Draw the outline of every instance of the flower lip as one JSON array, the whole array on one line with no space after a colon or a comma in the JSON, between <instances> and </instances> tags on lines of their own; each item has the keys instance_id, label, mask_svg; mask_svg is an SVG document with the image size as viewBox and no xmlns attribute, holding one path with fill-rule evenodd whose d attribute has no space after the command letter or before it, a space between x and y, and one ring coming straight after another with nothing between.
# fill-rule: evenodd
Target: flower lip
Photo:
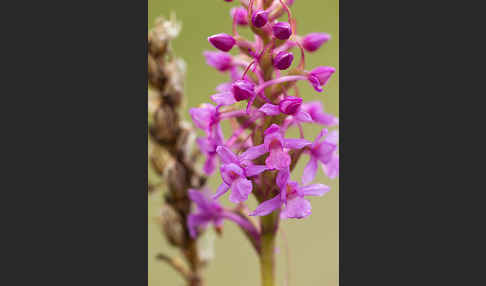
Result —
<instances>
[{"instance_id":1,"label":"flower lip","mask_svg":"<svg viewBox=\"0 0 486 286\"><path fill-rule=\"evenodd\" d=\"M230 163L228 164L222 165L220 169L222 178L224 182L228 185L230 185L237 179L244 176L244 172L241 167L234 163Z\"/></svg>"},{"instance_id":2,"label":"flower lip","mask_svg":"<svg viewBox=\"0 0 486 286\"><path fill-rule=\"evenodd\" d=\"M251 81L245 80L236 80L232 85L232 90L236 101L240 101L248 99L254 96L255 94L255 90L254 92L255 87L253 83Z\"/></svg>"},{"instance_id":3,"label":"flower lip","mask_svg":"<svg viewBox=\"0 0 486 286\"><path fill-rule=\"evenodd\" d=\"M208 40L214 47L222 51L227 52L231 50L236 43L235 39L230 35L224 33L220 33L209 37Z\"/></svg>"},{"instance_id":4,"label":"flower lip","mask_svg":"<svg viewBox=\"0 0 486 286\"><path fill-rule=\"evenodd\" d=\"M274 24L272 28L274 36L279 39L281 40L285 40L289 39L292 34L292 30L290 24L286 22L279 22L275 24Z\"/></svg>"},{"instance_id":5,"label":"flower lip","mask_svg":"<svg viewBox=\"0 0 486 286\"><path fill-rule=\"evenodd\" d=\"M303 101L302 98L297 97L293 96L288 96L282 100L279 105L280 112L290 115L296 114L299 110L301 106Z\"/></svg>"},{"instance_id":6,"label":"flower lip","mask_svg":"<svg viewBox=\"0 0 486 286\"><path fill-rule=\"evenodd\" d=\"M273 66L278 69L280 70L284 70L290 67L293 61L294 57L292 53L290 52L281 51L274 57L273 62Z\"/></svg>"},{"instance_id":7,"label":"flower lip","mask_svg":"<svg viewBox=\"0 0 486 286\"><path fill-rule=\"evenodd\" d=\"M264 10L257 10L259 11L255 11L252 16L252 23L254 27L260 28L264 26L265 26L268 21L268 12Z\"/></svg>"}]
</instances>

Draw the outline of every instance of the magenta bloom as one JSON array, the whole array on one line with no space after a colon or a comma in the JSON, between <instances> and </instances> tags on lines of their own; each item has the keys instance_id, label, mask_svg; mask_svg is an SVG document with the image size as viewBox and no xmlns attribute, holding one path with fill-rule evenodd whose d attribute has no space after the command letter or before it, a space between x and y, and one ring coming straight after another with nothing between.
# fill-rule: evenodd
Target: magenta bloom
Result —
<instances>
[{"instance_id":1,"label":"magenta bloom","mask_svg":"<svg viewBox=\"0 0 486 286\"><path fill-rule=\"evenodd\" d=\"M308 113L312 119L313 122L321 124L330 127L338 125L339 121L338 118L332 115L325 112L324 111L323 107L321 102L317 101L314 101L302 104L302 109L303 111Z\"/></svg>"},{"instance_id":2,"label":"magenta bloom","mask_svg":"<svg viewBox=\"0 0 486 286\"><path fill-rule=\"evenodd\" d=\"M207 39L218 51L204 53L207 64L228 76L216 89L216 94L209 94L213 104L204 104L189 111L195 125L204 131L205 135L197 140L200 149L207 159L203 169L205 174L211 174L216 170L220 171L222 182L211 198L196 197L192 198L198 206L198 212L191 216L191 235L197 234L197 228L212 223L218 228L224 218L235 222L249 235L257 251L262 247L258 229L240 211L247 208L244 203L252 193L258 198L270 199L261 203L251 215L262 216L281 209L281 218L303 218L311 214L311 206L306 196L323 196L330 188L321 184L312 184L320 164L326 176L333 179L339 175L338 132L323 130L313 142L307 140L303 123L314 123L328 127L339 126L338 118L325 112L320 101L304 102L296 85L301 81L308 82L318 92L322 92L336 70L326 65L308 69L309 61L305 53L318 51L331 37L325 33L310 33L306 35L298 35L294 25L296 21L290 8L294 0L257 1L245 0L234 5L230 12L232 19L231 34L222 33L211 36ZM290 180L290 169L302 156L293 155L306 154L310 157L299 183ZM238 204L237 210L231 212L211 200L218 199L227 193L230 201ZM298 129L299 138L286 138L286 132L295 125ZM222 127L226 120L230 131L227 139L223 138ZM267 180L276 173L276 183ZM240 34L243 25L250 30ZM261 227L266 228L266 222L262 220ZM294 66L296 70L284 72ZM294 52L299 52L299 57L295 58Z\"/></svg>"},{"instance_id":3,"label":"magenta bloom","mask_svg":"<svg viewBox=\"0 0 486 286\"><path fill-rule=\"evenodd\" d=\"M279 172L277 176L277 184L280 189L280 193L275 197L260 204L253 212L248 215L253 216L265 216L284 205L285 206L280 215L282 219L291 218L300 219L309 216L311 213L311 203L304 197L309 196L322 196L330 190L328 186L321 184L315 184L302 187L296 182L289 180L290 176L288 168Z\"/></svg>"},{"instance_id":4,"label":"magenta bloom","mask_svg":"<svg viewBox=\"0 0 486 286\"><path fill-rule=\"evenodd\" d=\"M208 137L197 138L197 142L202 152L207 155L207 159L205 163L203 168L204 172L208 175L214 171L215 167L216 151L216 147L222 144L224 139L221 128L220 123L219 125L220 119L219 112L217 108L210 104L203 104L198 108L191 108L189 112L195 125L205 131Z\"/></svg>"},{"instance_id":5,"label":"magenta bloom","mask_svg":"<svg viewBox=\"0 0 486 286\"><path fill-rule=\"evenodd\" d=\"M303 99L293 96L288 96L280 101L279 105L275 105L267 103L262 106L259 110L260 111L267 115L272 116L278 115L281 113L294 116L292 117L293 123L308 122L312 122L311 116L305 111L301 108Z\"/></svg>"},{"instance_id":6,"label":"magenta bloom","mask_svg":"<svg viewBox=\"0 0 486 286\"><path fill-rule=\"evenodd\" d=\"M267 158L265 162L268 169L274 169L281 170L286 168L290 165L291 161L290 155L288 153L288 149L300 149L311 144L312 143L305 139L284 139L281 128L277 124L272 124L264 133L264 142L263 146L265 152L269 152L269 156ZM259 147L260 145L255 147Z\"/></svg>"},{"instance_id":7,"label":"magenta bloom","mask_svg":"<svg viewBox=\"0 0 486 286\"><path fill-rule=\"evenodd\" d=\"M246 9L242 7L235 7L231 9L230 13L232 17L236 22L237 24L241 26L245 26L248 25L248 14Z\"/></svg>"},{"instance_id":8,"label":"magenta bloom","mask_svg":"<svg viewBox=\"0 0 486 286\"><path fill-rule=\"evenodd\" d=\"M189 194L191 201L195 203L197 207L197 212L189 215L187 219L187 224L191 238L196 238L199 228L205 228L210 222L217 228L221 228L224 219L230 220L236 223L255 239L258 240L259 236L259 232L249 221L234 213L225 209L216 201L209 196L209 190L205 189L201 191L190 189Z\"/></svg>"},{"instance_id":9,"label":"magenta bloom","mask_svg":"<svg viewBox=\"0 0 486 286\"><path fill-rule=\"evenodd\" d=\"M232 92L230 92L226 91L228 92L223 92L212 95L211 98L213 101L219 105L225 106L234 104L236 101Z\"/></svg>"},{"instance_id":10,"label":"magenta bloom","mask_svg":"<svg viewBox=\"0 0 486 286\"><path fill-rule=\"evenodd\" d=\"M309 161L304 170L302 177L302 183L305 184L312 182L315 177L319 162L323 167L324 173L332 179L338 175L339 171L339 158L337 154L338 132L334 131L327 135L328 132L327 129L323 129L316 138L312 144L307 151L310 157ZM326 135L328 136L321 142L321 138Z\"/></svg>"},{"instance_id":11,"label":"magenta bloom","mask_svg":"<svg viewBox=\"0 0 486 286\"><path fill-rule=\"evenodd\" d=\"M320 66L308 73L308 79L309 81L316 91L321 92L323 91L322 88L328 81L332 75L335 71L335 68L326 66Z\"/></svg>"},{"instance_id":12,"label":"magenta bloom","mask_svg":"<svg viewBox=\"0 0 486 286\"><path fill-rule=\"evenodd\" d=\"M292 30L290 24L286 22L279 22L275 24L274 24L272 28L273 33L276 38L281 40L285 40L289 39L292 34Z\"/></svg>"},{"instance_id":13,"label":"magenta bloom","mask_svg":"<svg viewBox=\"0 0 486 286\"><path fill-rule=\"evenodd\" d=\"M211 66L222 72L227 71L232 68L232 56L226 53L222 52L216 52L206 51L203 53L206 59L206 63Z\"/></svg>"},{"instance_id":14,"label":"magenta bloom","mask_svg":"<svg viewBox=\"0 0 486 286\"><path fill-rule=\"evenodd\" d=\"M310 33L304 37L302 41L302 45L304 49L310 52L313 52L317 50L325 43L330 39L330 35L325 33Z\"/></svg>"},{"instance_id":15,"label":"magenta bloom","mask_svg":"<svg viewBox=\"0 0 486 286\"><path fill-rule=\"evenodd\" d=\"M190 108L189 112L195 125L201 129L209 133L211 132L211 126L219 122L219 113L217 108L210 104L206 103L201 105L201 107L197 108Z\"/></svg>"},{"instance_id":16,"label":"magenta bloom","mask_svg":"<svg viewBox=\"0 0 486 286\"><path fill-rule=\"evenodd\" d=\"M222 51L227 52L231 50L236 43L235 39L230 35L223 33L219 34L217 34L209 37L208 40L214 47Z\"/></svg>"},{"instance_id":17,"label":"magenta bloom","mask_svg":"<svg viewBox=\"0 0 486 286\"><path fill-rule=\"evenodd\" d=\"M252 160L266 153L261 145L256 147L251 147L239 156L235 155L230 149L224 146L218 146L216 150L223 164L220 169L223 182L213 196L215 200L227 192L231 187L230 201L237 203L246 201L252 190L252 182L246 178L255 176L268 169L267 166L261 165L253 165Z\"/></svg>"},{"instance_id":18,"label":"magenta bloom","mask_svg":"<svg viewBox=\"0 0 486 286\"><path fill-rule=\"evenodd\" d=\"M190 214L187 218L187 223L190 235L194 239L197 235L197 229L200 227L206 227L209 223L213 223L217 227L221 227L223 222L223 216L224 210L222 206L216 201L208 197L207 193L208 193L207 189L203 191L198 191L193 189L189 189L189 195L190 199L196 204L198 212L194 214Z\"/></svg>"},{"instance_id":19,"label":"magenta bloom","mask_svg":"<svg viewBox=\"0 0 486 286\"><path fill-rule=\"evenodd\" d=\"M280 51L273 59L273 66L278 69L281 70L285 70L290 67L293 61L294 57L292 53L290 52Z\"/></svg>"},{"instance_id":20,"label":"magenta bloom","mask_svg":"<svg viewBox=\"0 0 486 286\"><path fill-rule=\"evenodd\" d=\"M222 145L224 140L223 135L221 128L219 124L214 124L211 131L207 137L199 137L196 141L202 153L206 154L206 160L204 165L203 170L206 175L210 175L214 172L216 163L217 155L216 150L217 146Z\"/></svg>"}]
</instances>

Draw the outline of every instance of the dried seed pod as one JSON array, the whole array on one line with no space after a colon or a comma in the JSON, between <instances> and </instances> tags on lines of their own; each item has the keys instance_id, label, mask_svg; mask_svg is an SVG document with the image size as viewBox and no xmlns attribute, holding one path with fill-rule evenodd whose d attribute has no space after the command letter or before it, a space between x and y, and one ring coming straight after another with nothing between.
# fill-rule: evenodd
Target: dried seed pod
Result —
<instances>
[{"instance_id":1,"label":"dried seed pod","mask_svg":"<svg viewBox=\"0 0 486 286\"><path fill-rule=\"evenodd\" d=\"M185 245L186 241L185 228L184 230L185 225L180 215L169 205L163 204L161 209L160 218L161 225L163 234L164 234L168 242L172 245L178 247Z\"/></svg>"},{"instance_id":2,"label":"dried seed pod","mask_svg":"<svg viewBox=\"0 0 486 286\"><path fill-rule=\"evenodd\" d=\"M176 107L180 106L182 102L184 89L184 82L186 71L186 65L184 61L179 59L168 62L164 67L164 73L169 80L166 84L164 89L163 94L164 101L173 106Z\"/></svg>"},{"instance_id":3,"label":"dried seed pod","mask_svg":"<svg viewBox=\"0 0 486 286\"><path fill-rule=\"evenodd\" d=\"M194 146L197 136L189 123L185 121L180 123L180 133L176 143L176 151L178 155L182 162L189 165L193 165L193 154Z\"/></svg>"},{"instance_id":4,"label":"dried seed pod","mask_svg":"<svg viewBox=\"0 0 486 286\"><path fill-rule=\"evenodd\" d=\"M162 69L161 70L162 63L159 63L157 58L156 58L151 54L149 52L148 57L148 77L149 83L159 90L165 88L167 81L167 77Z\"/></svg>"},{"instance_id":5,"label":"dried seed pod","mask_svg":"<svg viewBox=\"0 0 486 286\"><path fill-rule=\"evenodd\" d=\"M156 172L160 175L164 174L165 169L174 164L173 161L174 161L171 157L169 153L164 149L160 147L156 145L152 147L152 151L149 153L150 159L150 161Z\"/></svg>"},{"instance_id":6,"label":"dried seed pod","mask_svg":"<svg viewBox=\"0 0 486 286\"><path fill-rule=\"evenodd\" d=\"M169 165L166 170L167 170L165 178L168 186L169 193L168 195L172 198L176 200L181 200L187 197L187 186L188 188L187 172L183 165L175 160L173 164Z\"/></svg>"},{"instance_id":7,"label":"dried seed pod","mask_svg":"<svg viewBox=\"0 0 486 286\"><path fill-rule=\"evenodd\" d=\"M177 137L179 132L178 117L177 113L171 106L163 104L157 110L154 115L153 125L151 128L151 133L154 138L161 142L166 142L164 143L173 142Z\"/></svg>"}]
</instances>

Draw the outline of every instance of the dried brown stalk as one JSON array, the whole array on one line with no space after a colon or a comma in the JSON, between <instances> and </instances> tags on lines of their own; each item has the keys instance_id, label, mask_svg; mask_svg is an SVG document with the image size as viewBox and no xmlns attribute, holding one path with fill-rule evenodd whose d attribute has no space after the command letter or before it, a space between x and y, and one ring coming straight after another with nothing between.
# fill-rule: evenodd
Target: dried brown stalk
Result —
<instances>
[{"instance_id":1,"label":"dried brown stalk","mask_svg":"<svg viewBox=\"0 0 486 286\"><path fill-rule=\"evenodd\" d=\"M174 57L169 43L179 33L179 24L172 20L157 19L155 27L148 33L148 74L149 86L152 92L148 95L149 123L149 162L157 174L163 177L163 184L167 190L164 195L164 201L159 222L163 233L170 244L180 250L188 266L184 265L180 258L172 258L161 254L156 257L166 262L179 272L186 280L188 286L202 286L201 269L205 264L199 256L197 242L190 237L186 223L190 210L191 202L188 196L188 188L200 188L206 183L206 177L202 175L194 168L197 158L193 146L194 140L196 136L190 124L181 121L178 111L183 101L185 68L183 60ZM158 184L149 184L149 192L153 193Z\"/></svg>"}]
</instances>

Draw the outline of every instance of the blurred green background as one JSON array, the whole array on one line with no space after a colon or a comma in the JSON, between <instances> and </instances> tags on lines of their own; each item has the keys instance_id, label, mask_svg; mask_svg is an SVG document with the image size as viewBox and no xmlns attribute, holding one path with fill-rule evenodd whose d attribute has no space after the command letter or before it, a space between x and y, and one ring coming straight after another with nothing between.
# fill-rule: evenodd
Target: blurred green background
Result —
<instances>
[{"instance_id":1,"label":"blurred green background","mask_svg":"<svg viewBox=\"0 0 486 286\"><path fill-rule=\"evenodd\" d=\"M339 243L338 216L338 179L332 180L326 179L320 168L315 182L323 183L331 186L331 191L323 197L311 198L313 213L308 218L301 220L287 220L282 222L278 243L279 249L277 267L278 285L285 285L286 277L290 277L289 286L308 286L319 285L338 286L338 252ZM152 27L156 18L162 16L169 18L171 12L175 12L178 20L182 22L182 31L179 37L173 41L173 47L177 55L185 60L187 64L186 96L185 117L189 119L187 110L204 102L210 102L209 98L218 84L227 80L227 76L221 74L206 65L202 54L204 50L214 50L207 41L208 36L223 32L231 34L231 19L228 11L240 1L229 3L222 0L148 0L148 27ZM299 87L304 100L320 100L324 105L327 112L338 115L339 97L339 28L338 24L339 6L338 0L296 0L291 10L297 20L299 34L304 35L310 32L325 32L331 34L331 40L318 51L312 54L306 53L306 64L308 70L320 65L330 65L338 70L321 94L316 93L307 83L299 83ZM260 285L259 262L249 243L235 225L225 221L223 237L215 237L215 258L205 270L206 286L228 285L235 286ZM160 252L177 255L175 251L167 245L158 227L154 222L154 217L158 215L161 202L161 193L149 196L148 221L148 264L148 286L161 286L184 285L184 281L167 265L154 259L155 255ZM292 176L294 180L299 180L308 157L303 156ZM306 137L313 139L320 130L318 125L305 126ZM217 173L209 180L209 185L214 191L221 181ZM287 137L296 137L298 133L294 129ZM254 209L256 202L252 199L249 203L250 209ZM227 195L221 199L228 205ZM300 57L296 52L296 63ZM244 36L249 33L241 32Z\"/></svg>"}]
</instances>

